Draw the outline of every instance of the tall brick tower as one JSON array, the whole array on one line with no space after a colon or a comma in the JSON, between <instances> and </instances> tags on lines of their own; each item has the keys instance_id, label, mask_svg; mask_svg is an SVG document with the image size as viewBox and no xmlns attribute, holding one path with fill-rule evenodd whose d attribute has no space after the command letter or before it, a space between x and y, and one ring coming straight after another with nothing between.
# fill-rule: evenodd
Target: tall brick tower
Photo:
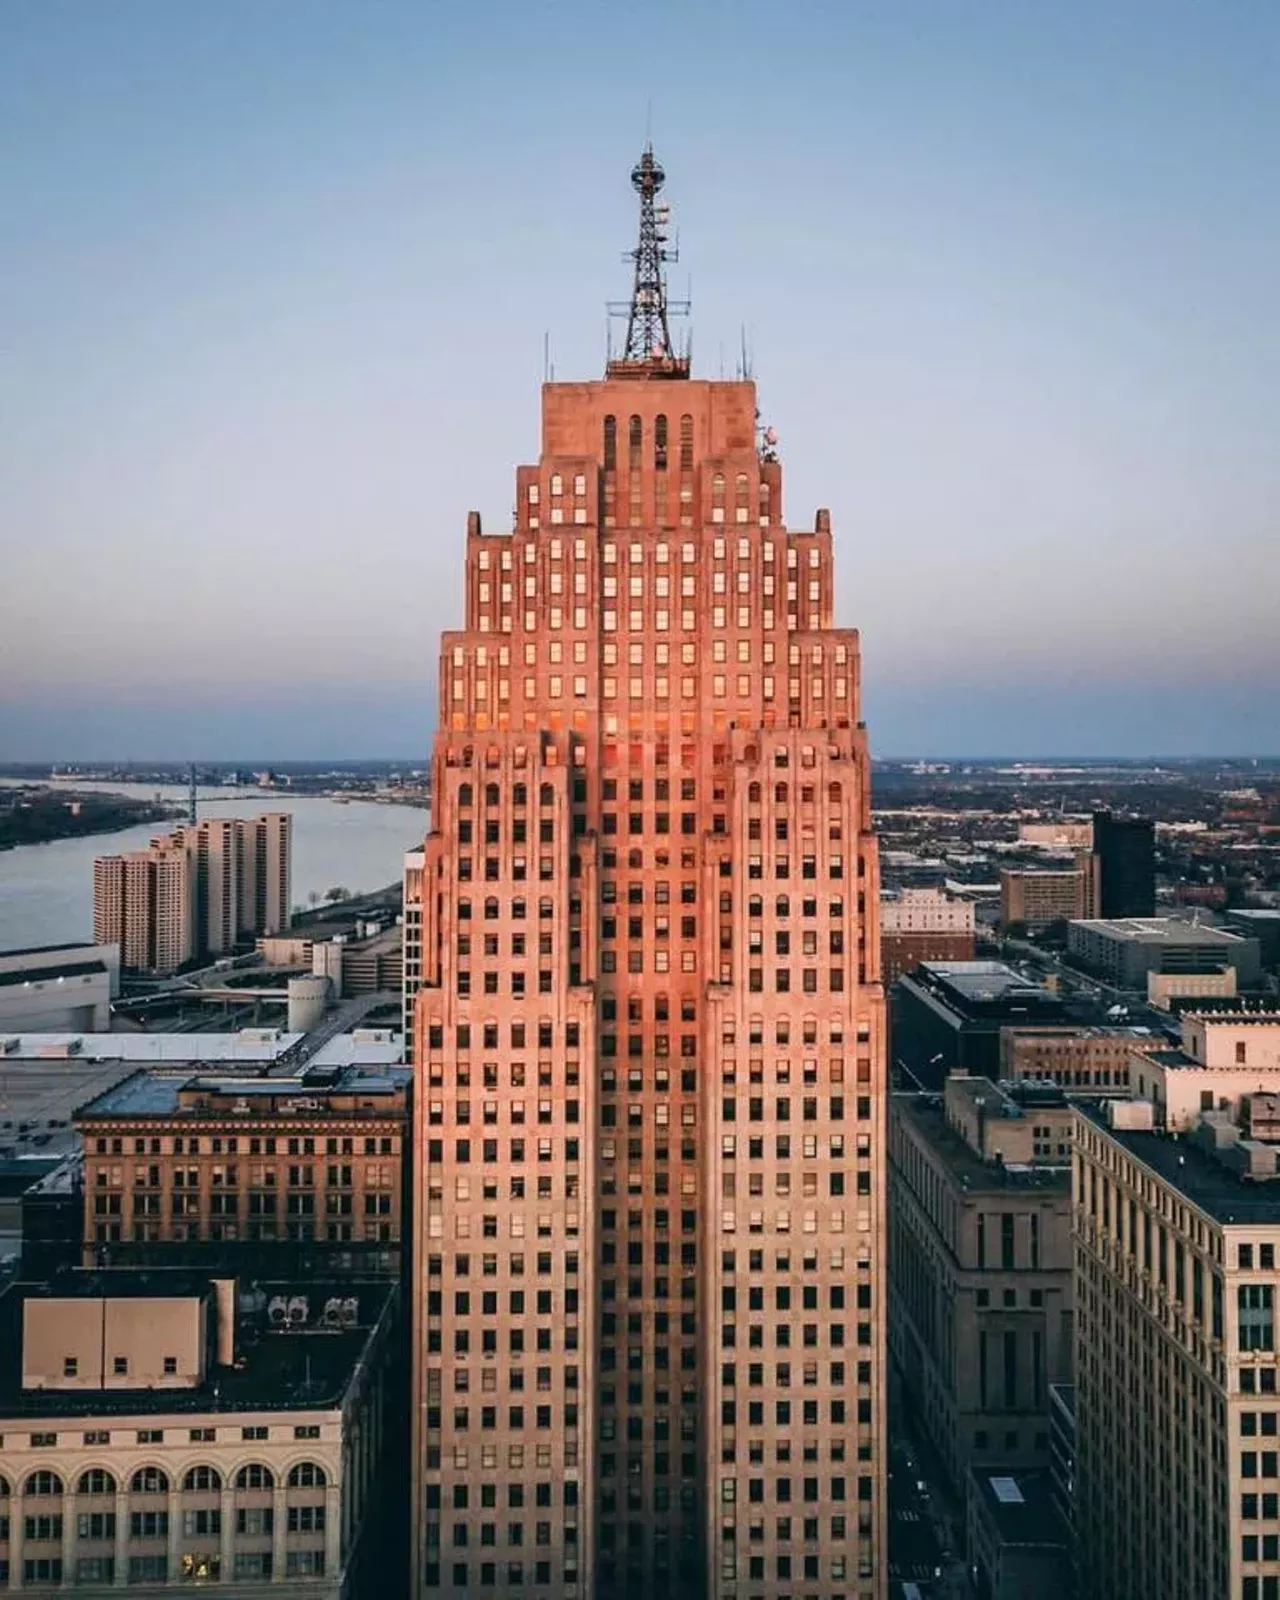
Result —
<instances>
[{"instance_id":1,"label":"tall brick tower","mask_svg":"<svg viewBox=\"0 0 1280 1600\"><path fill-rule=\"evenodd\" d=\"M833 627L832 538L826 510L805 533L786 529L775 438L759 429L754 383L697 380L669 337L661 169L647 150L632 175L642 215L625 345L600 382L544 384L539 462L518 468L514 527L495 535L467 522L465 627L442 638L431 833L411 866L423 951L415 1015L416 1119L413 1430L414 1592L515 1596L853 1600L885 1594L884 1170L885 1078L876 842L870 830L868 740L859 716L858 634Z\"/></svg>"}]
</instances>

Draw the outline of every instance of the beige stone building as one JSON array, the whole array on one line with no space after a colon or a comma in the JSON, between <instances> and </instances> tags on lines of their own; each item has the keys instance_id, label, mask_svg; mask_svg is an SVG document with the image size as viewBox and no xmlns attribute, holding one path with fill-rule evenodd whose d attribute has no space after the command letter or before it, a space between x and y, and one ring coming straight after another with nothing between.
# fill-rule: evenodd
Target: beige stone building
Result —
<instances>
[{"instance_id":1,"label":"beige stone building","mask_svg":"<svg viewBox=\"0 0 1280 1600\"><path fill-rule=\"evenodd\" d=\"M1039 849L1092 852L1093 843L1093 818L1059 818L1051 821L1020 821L1019 826L1019 843Z\"/></svg>"},{"instance_id":2,"label":"beige stone building","mask_svg":"<svg viewBox=\"0 0 1280 1600\"><path fill-rule=\"evenodd\" d=\"M1188 1013L1181 1015L1181 1047L1144 1052L1130 1061L1130 1077L1135 1096L1152 1102L1156 1125L1178 1133L1192 1128L1202 1114L1236 1104L1244 1094L1271 1088L1280 1070L1280 1012L1248 1011Z\"/></svg>"},{"instance_id":3,"label":"beige stone building","mask_svg":"<svg viewBox=\"0 0 1280 1600\"><path fill-rule=\"evenodd\" d=\"M1221 971L1192 973L1167 973L1153 970L1147 973L1147 999L1149 1004L1163 1010L1173 1010L1176 1000L1190 1001L1219 998L1234 998L1238 991L1236 968L1226 966Z\"/></svg>"},{"instance_id":4,"label":"beige stone building","mask_svg":"<svg viewBox=\"0 0 1280 1600\"><path fill-rule=\"evenodd\" d=\"M1163 1036L1139 1027L1052 1026L1032 1027L1012 1026L1001 1029L999 1077L1002 1081L1052 1083L1073 1096L1129 1096L1134 1058L1154 1052L1166 1043Z\"/></svg>"},{"instance_id":5,"label":"beige stone building","mask_svg":"<svg viewBox=\"0 0 1280 1600\"><path fill-rule=\"evenodd\" d=\"M930 1436L958 1494L964 1498L968 1468L1040 1468L1049 1464L1049 1386L1070 1377L1072 1335L1069 1194L1071 1108L1061 1093L1006 1090L986 1079L953 1073L941 1094L896 1094L891 1098L889 1129L889 1341L896 1368L919 1424Z\"/></svg>"},{"instance_id":6,"label":"beige stone building","mask_svg":"<svg viewBox=\"0 0 1280 1600\"><path fill-rule=\"evenodd\" d=\"M1253 1084L1175 1134L1160 1129L1149 1100L1077 1108L1073 1193L1077 1326L1075 1501L1080 1593L1115 1600L1204 1600L1207 1596L1262 1600L1280 1590L1280 1412L1275 1321L1280 1243L1280 1073L1272 1067L1260 1093Z\"/></svg>"},{"instance_id":7,"label":"beige stone building","mask_svg":"<svg viewBox=\"0 0 1280 1600\"><path fill-rule=\"evenodd\" d=\"M834 624L833 530L825 510L806 529L787 528L777 441L759 426L755 384L698 379L667 344L655 198L663 176L649 150L634 169L651 278L631 309L635 328L660 320L595 382L544 384L539 459L517 469L514 526L486 534L473 513L466 538L466 626L443 637L431 824L422 855L420 973L414 1029L416 1151L414 1397L415 1588L444 1594L640 1600L694 1592L721 1600L866 1600L886 1593L884 1356L884 1052L877 843L870 825L868 734L861 720L858 635ZM485 1545L493 1505L506 1506L503 1548Z\"/></svg>"},{"instance_id":8,"label":"beige stone building","mask_svg":"<svg viewBox=\"0 0 1280 1600\"><path fill-rule=\"evenodd\" d=\"M97 1600L137 1587L167 1594L202 1589L224 1600L244 1600L271 1583L304 1600L347 1600L362 1562L380 1560L371 1528L390 1429L388 1374L397 1291L384 1282L246 1286L176 1273L74 1273L41 1285L15 1284L0 1299L0 1559L7 1567L7 1590L39 1597L69 1591Z\"/></svg>"}]
</instances>

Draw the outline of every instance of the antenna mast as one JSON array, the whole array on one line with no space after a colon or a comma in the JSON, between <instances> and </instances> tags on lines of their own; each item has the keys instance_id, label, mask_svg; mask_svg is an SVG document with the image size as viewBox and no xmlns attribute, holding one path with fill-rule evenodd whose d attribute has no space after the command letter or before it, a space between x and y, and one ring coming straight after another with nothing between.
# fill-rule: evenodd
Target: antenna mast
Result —
<instances>
[{"instance_id":1,"label":"antenna mast","mask_svg":"<svg viewBox=\"0 0 1280 1600\"><path fill-rule=\"evenodd\" d=\"M633 264L634 276L631 301L610 303L609 316L627 319L626 337L620 354L608 363L609 374L684 377L689 375L689 356L677 354L672 345L669 317L688 313L689 301L670 301L667 292L665 265L678 261L678 247L669 244L670 215L668 206L656 198L665 184L665 172L655 157L650 143L631 172L631 182L640 199L639 237L636 247L622 257Z\"/></svg>"}]
</instances>

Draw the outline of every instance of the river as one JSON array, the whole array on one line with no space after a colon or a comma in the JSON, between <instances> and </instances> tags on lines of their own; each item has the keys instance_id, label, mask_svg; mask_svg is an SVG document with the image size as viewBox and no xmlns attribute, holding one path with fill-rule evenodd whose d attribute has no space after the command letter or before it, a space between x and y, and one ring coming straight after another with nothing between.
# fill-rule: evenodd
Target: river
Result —
<instances>
[{"instance_id":1,"label":"river","mask_svg":"<svg viewBox=\"0 0 1280 1600\"><path fill-rule=\"evenodd\" d=\"M427 828L427 812L413 807L355 800L345 803L276 791L201 789L198 809L203 816L234 815L252 816L279 809L293 815L292 897L295 907L307 907L310 896L340 885L355 893L376 891L401 878L404 852L419 845ZM116 832L23 846L0 853L0 950L92 939L93 863L96 856L144 847L153 836L179 824L174 822L147 823ZM159 798L186 806L186 789L121 783L74 782L67 789L116 793L143 799Z\"/></svg>"}]
</instances>

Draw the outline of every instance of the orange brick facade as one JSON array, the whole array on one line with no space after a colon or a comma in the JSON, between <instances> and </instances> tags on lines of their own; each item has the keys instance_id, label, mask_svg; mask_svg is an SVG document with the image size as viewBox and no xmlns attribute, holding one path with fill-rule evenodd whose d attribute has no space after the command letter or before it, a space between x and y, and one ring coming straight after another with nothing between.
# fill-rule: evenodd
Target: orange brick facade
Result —
<instances>
[{"instance_id":1,"label":"orange brick facade","mask_svg":"<svg viewBox=\"0 0 1280 1600\"><path fill-rule=\"evenodd\" d=\"M781 463L758 442L755 384L687 379L670 364L614 362L604 382L544 385L540 461L518 469L514 529L490 535L470 516L466 552L466 628L443 636L432 823L422 866L420 983L415 1016L414 1592L549 1596L867 1597L886 1593L884 1357L884 1015L866 731L859 721L858 634L833 626L832 529L823 510L808 533L784 527Z\"/></svg>"}]
</instances>

